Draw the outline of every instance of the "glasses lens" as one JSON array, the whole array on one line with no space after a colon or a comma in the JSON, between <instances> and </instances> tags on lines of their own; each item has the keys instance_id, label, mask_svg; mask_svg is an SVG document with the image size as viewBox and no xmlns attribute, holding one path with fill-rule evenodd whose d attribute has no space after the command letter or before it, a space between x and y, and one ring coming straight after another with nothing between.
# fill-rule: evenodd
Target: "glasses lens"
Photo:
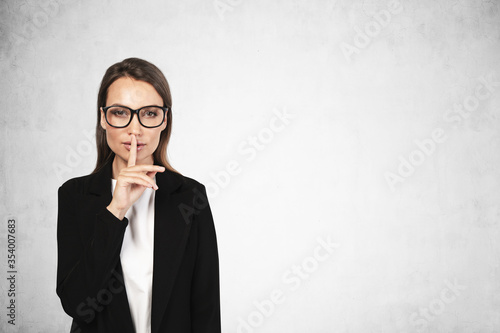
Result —
<instances>
[{"instance_id":1,"label":"glasses lens","mask_svg":"<svg viewBox=\"0 0 500 333\"><path fill-rule=\"evenodd\" d=\"M130 119L131 114L130 110L127 109L122 107L117 106L115 107L110 107L107 111L107 120L111 126L121 127L127 125Z\"/></svg>"},{"instance_id":2,"label":"glasses lens","mask_svg":"<svg viewBox=\"0 0 500 333\"><path fill-rule=\"evenodd\" d=\"M149 127L153 127L161 125L162 122L164 117L163 109L159 107L158 107L150 106L152 107L147 107L140 110L139 112L140 122L145 126Z\"/></svg>"}]
</instances>

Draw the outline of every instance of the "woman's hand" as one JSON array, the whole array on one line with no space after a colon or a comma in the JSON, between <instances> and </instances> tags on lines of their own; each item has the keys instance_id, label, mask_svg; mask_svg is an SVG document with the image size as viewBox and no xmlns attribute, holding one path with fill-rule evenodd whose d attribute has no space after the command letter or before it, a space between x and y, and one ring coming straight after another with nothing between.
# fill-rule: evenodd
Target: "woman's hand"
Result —
<instances>
[{"instance_id":1,"label":"woman's hand","mask_svg":"<svg viewBox=\"0 0 500 333\"><path fill-rule=\"evenodd\" d=\"M135 165L137 154L137 141L135 135L132 134L129 158L127 167L122 169L117 177L117 181L111 202L107 207L108 210L119 219L122 220L128 210L140 197L146 188L159 189L153 179L157 172L162 172L166 169L162 166L152 165Z\"/></svg>"}]
</instances>

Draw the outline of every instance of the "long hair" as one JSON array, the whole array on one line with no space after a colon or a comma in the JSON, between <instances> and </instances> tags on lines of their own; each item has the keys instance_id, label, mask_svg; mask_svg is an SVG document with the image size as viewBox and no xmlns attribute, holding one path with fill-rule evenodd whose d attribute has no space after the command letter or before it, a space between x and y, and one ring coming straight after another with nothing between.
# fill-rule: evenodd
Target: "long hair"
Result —
<instances>
[{"instance_id":1,"label":"long hair","mask_svg":"<svg viewBox=\"0 0 500 333\"><path fill-rule=\"evenodd\" d=\"M146 82L152 85L158 93L163 98L163 106L170 108L166 115L167 121L167 127L161 132L159 144L153 155L154 163L165 167L165 168L178 173L169 163L167 153L167 148L171 133L172 125L172 100L169 85L161 70L151 63L147 61L137 58L128 58L108 68L101 82L98 94L97 107L96 141L97 151L97 159L96 166L93 173L97 172L108 162L114 158L114 153L109 147L107 143L105 130L100 125L101 114L100 108L105 106L109 86L115 81L122 77L129 77L133 79Z\"/></svg>"}]
</instances>

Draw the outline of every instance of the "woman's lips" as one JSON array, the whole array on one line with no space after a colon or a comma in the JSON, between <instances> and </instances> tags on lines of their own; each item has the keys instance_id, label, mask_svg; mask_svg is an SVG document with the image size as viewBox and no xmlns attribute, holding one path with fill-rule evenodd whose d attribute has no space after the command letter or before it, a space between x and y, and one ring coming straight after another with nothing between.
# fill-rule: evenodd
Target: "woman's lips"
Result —
<instances>
[{"instance_id":1,"label":"woman's lips","mask_svg":"<svg viewBox=\"0 0 500 333\"><path fill-rule=\"evenodd\" d=\"M145 145L146 144L141 143L137 143L137 151L139 151L143 149ZM131 143L130 142L127 142L123 143L123 144L128 151L130 151L131 147Z\"/></svg>"}]
</instances>

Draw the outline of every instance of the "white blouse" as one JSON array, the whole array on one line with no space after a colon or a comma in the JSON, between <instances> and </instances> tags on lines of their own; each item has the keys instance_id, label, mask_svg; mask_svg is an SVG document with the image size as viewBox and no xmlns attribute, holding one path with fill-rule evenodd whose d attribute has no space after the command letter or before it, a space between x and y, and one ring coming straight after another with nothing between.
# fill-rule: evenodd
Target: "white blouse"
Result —
<instances>
[{"instance_id":1,"label":"white blouse","mask_svg":"<svg viewBox=\"0 0 500 333\"><path fill-rule=\"evenodd\" d=\"M151 312L152 290L153 266L154 232L154 202L155 194L154 190L150 188L146 188L144 192L128 211L125 215L129 222L125 232L122 246L120 256L127 296L136 333L151 333ZM116 180L112 178L112 194L116 186Z\"/></svg>"}]
</instances>

